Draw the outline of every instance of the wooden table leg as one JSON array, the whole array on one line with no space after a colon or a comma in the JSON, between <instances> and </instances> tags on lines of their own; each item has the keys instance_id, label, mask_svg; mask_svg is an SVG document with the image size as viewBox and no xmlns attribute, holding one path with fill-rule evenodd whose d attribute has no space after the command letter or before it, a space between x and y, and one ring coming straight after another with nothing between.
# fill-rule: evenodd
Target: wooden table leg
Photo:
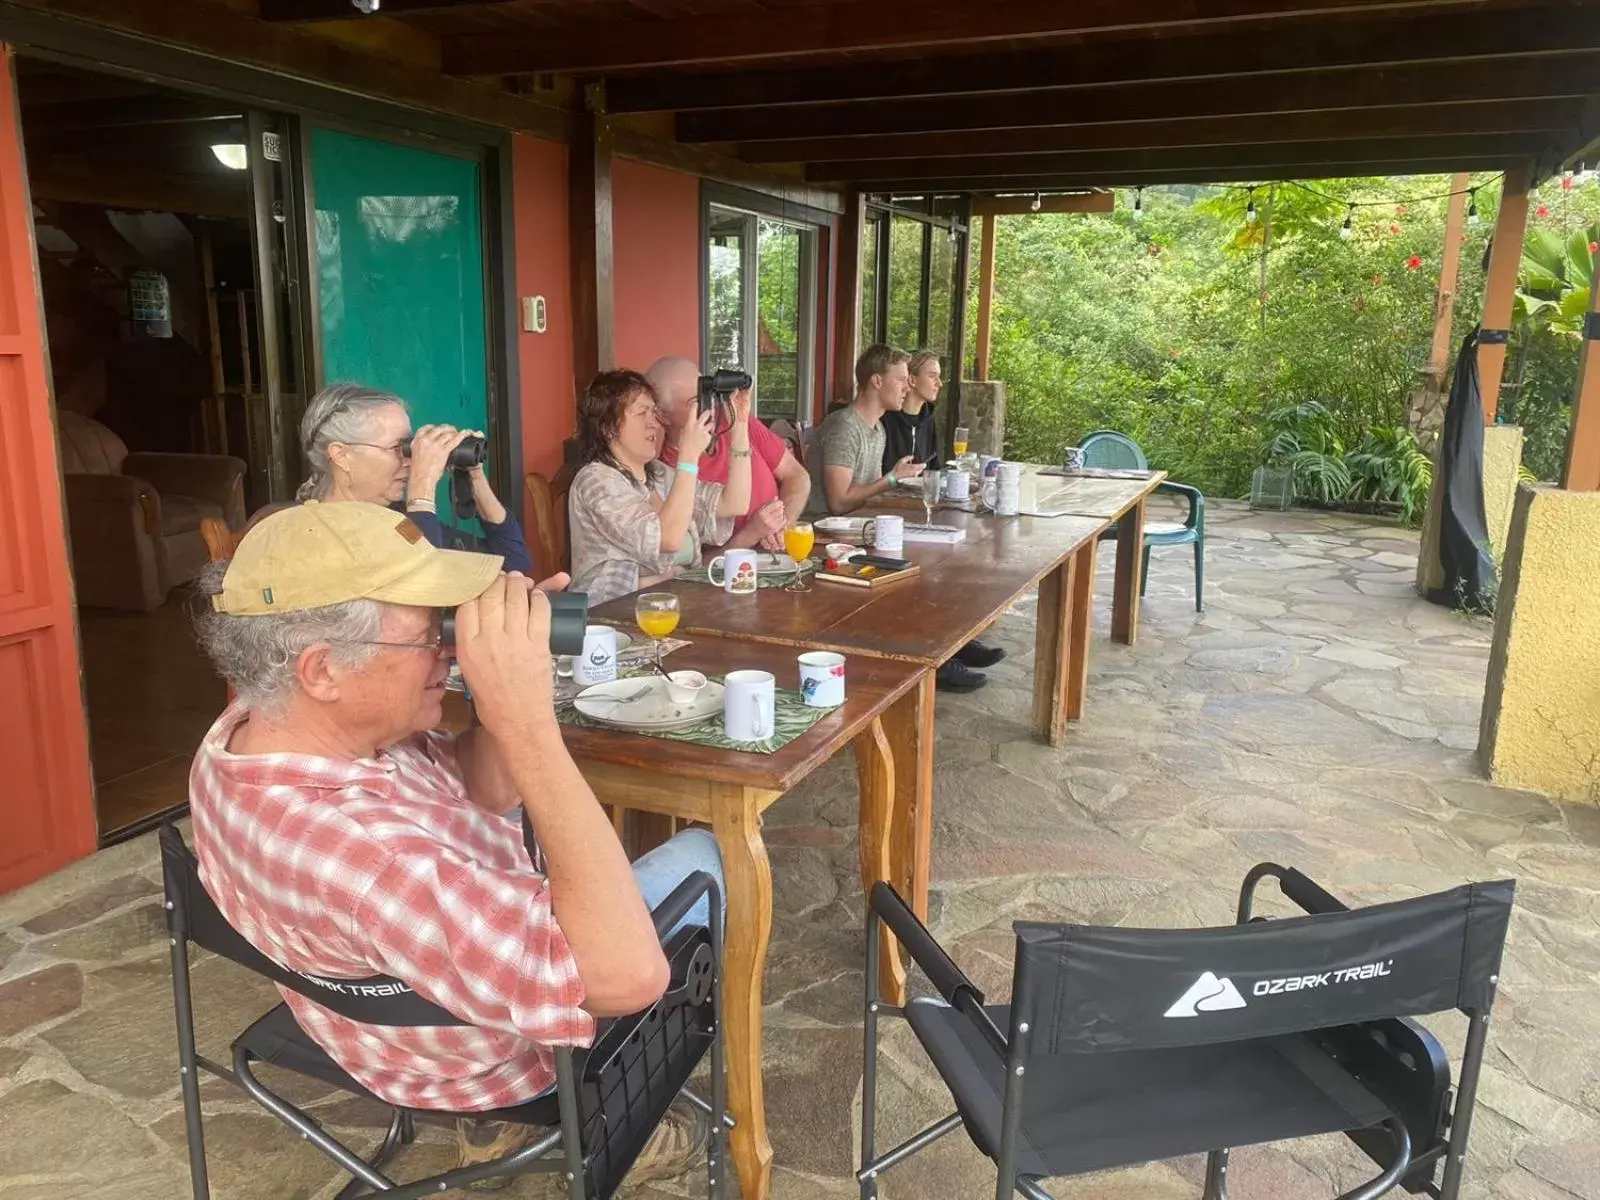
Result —
<instances>
[{"instance_id":1,"label":"wooden table leg","mask_svg":"<svg viewBox=\"0 0 1600 1200\"><path fill-rule=\"evenodd\" d=\"M727 893L727 922L725 934L723 1000L729 1083L729 1107L736 1124L731 1136L732 1154L744 1200L766 1200L770 1196L772 1149L767 1135L761 1065L764 973L771 931L772 885L769 861L760 830L760 809L771 794L748 788L720 784L712 790L712 827L721 855Z\"/></svg>"},{"instance_id":2,"label":"wooden table leg","mask_svg":"<svg viewBox=\"0 0 1600 1200\"><path fill-rule=\"evenodd\" d=\"M1118 523L1111 632L1113 640L1130 646L1137 641L1140 604L1145 500L1141 499L1120 517Z\"/></svg>"},{"instance_id":3,"label":"wooden table leg","mask_svg":"<svg viewBox=\"0 0 1600 1200\"><path fill-rule=\"evenodd\" d=\"M1056 746L1064 737L1068 711L1070 628L1076 590L1074 586L1077 556L1073 554L1040 580L1038 594L1034 678L1033 728L1036 735Z\"/></svg>"},{"instance_id":4,"label":"wooden table leg","mask_svg":"<svg viewBox=\"0 0 1600 1200\"><path fill-rule=\"evenodd\" d=\"M868 895L877 881L894 882L892 846L895 787L894 759L880 718L875 720L855 741L860 793L860 808L858 837L863 894ZM885 926L881 926L879 995L892 1005L905 1004L906 969L897 944Z\"/></svg>"},{"instance_id":5,"label":"wooden table leg","mask_svg":"<svg viewBox=\"0 0 1600 1200\"><path fill-rule=\"evenodd\" d=\"M892 884L921 920L927 917L931 851L933 804L933 731L935 692L935 672L930 668L911 689L887 710L882 719L894 764L894 808L891 824Z\"/></svg>"},{"instance_id":6,"label":"wooden table leg","mask_svg":"<svg viewBox=\"0 0 1600 1200\"><path fill-rule=\"evenodd\" d=\"M1070 605L1071 613L1068 628L1066 714L1069 720L1081 720L1085 705L1090 653L1095 580L1099 541L1095 538L1075 552Z\"/></svg>"}]
</instances>

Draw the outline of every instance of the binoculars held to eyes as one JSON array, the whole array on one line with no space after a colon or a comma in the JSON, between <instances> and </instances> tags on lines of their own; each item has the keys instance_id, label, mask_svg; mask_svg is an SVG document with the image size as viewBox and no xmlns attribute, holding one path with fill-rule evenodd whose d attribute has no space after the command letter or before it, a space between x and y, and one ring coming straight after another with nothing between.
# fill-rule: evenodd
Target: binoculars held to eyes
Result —
<instances>
[{"instance_id":1,"label":"binoculars held to eyes","mask_svg":"<svg viewBox=\"0 0 1600 1200\"><path fill-rule=\"evenodd\" d=\"M574 655L582 652L588 620L588 602L586 593L574 592L546 592L551 607L550 628L550 650L553 655ZM455 610L447 609L442 611L441 638L444 649L453 651L456 639Z\"/></svg>"},{"instance_id":2,"label":"binoculars held to eyes","mask_svg":"<svg viewBox=\"0 0 1600 1200\"><path fill-rule=\"evenodd\" d=\"M447 469L455 471L468 471L482 464L487 456L487 439L474 434L463 439L461 443L452 450L446 464ZM412 453L411 443L407 441L401 445L401 452L405 458L410 458Z\"/></svg>"},{"instance_id":3,"label":"binoculars held to eyes","mask_svg":"<svg viewBox=\"0 0 1600 1200\"><path fill-rule=\"evenodd\" d=\"M697 387L697 412L713 411L718 403L727 401L733 393L753 386L753 378L749 373L728 369L718 369L713 374L699 376Z\"/></svg>"}]
</instances>

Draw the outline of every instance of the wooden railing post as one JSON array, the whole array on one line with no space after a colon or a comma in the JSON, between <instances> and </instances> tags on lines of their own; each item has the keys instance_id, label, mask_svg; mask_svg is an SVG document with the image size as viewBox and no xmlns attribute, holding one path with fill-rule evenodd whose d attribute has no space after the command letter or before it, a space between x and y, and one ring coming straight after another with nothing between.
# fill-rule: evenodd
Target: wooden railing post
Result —
<instances>
[{"instance_id":1,"label":"wooden railing post","mask_svg":"<svg viewBox=\"0 0 1600 1200\"><path fill-rule=\"evenodd\" d=\"M1515 287L1525 239L1531 167L1524 165L1507 170L1485 281L1480 343L1476 351L1484 422L1488 426L1495 423L1515 294Z\"/></svg>"}]
</instances>

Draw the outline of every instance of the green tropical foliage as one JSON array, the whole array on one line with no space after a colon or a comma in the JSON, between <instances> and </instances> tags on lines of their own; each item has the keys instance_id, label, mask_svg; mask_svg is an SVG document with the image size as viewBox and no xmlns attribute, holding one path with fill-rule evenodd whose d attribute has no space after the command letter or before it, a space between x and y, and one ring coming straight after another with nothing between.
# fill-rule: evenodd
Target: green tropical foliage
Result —
<instances>
[{"instance_id":1,"label":"green tropical foliage","mask_svg":"<svg viewBox=\"0 0 1600 1200\"><path fill-rule=\"evenodd\" d=\"M1445 229L1447 175L1240 187L1171 187L1144 191L1142 221L1132 216L1132 193L1118 193L1116 211L1106 215L1052 214L1002 218L997 227L997 276L991 376L1006 382L1008 454L1057 462L1061 448L1097 428L1116 428L1140 442L1153 464L1218 496L1245 496L1253 468L1269 461L1292 471L1298 495L1317 503L1391 507L1415 519L1425 503L1430 467L1410 428L1409 396L1421 387L1429 352ZM1564 190L1556 180L1535 197L1501 412L1526 428L1528 468L1546 480L1558 473L1595 243L1600 242L1600 185L1586 183ZM1475 200L1480 220L1462 235L1450 355L1480 314L1485 249L1499 205L1499 180L1480 175ZM970 299L968 346L975 338L976 302ZM1253 199L1258 219L1244 219Z\"/></svg>"}]
</instances>

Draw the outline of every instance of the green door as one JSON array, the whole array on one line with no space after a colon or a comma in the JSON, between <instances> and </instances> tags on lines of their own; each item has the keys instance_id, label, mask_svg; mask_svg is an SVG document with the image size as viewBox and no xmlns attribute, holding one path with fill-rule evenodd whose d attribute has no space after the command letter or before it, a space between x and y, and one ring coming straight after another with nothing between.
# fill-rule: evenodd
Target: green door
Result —
<instances>
[{"instance_id":1,"label":"green door","mask_svg":"<svg viewBox=\"0 0 1600 1200\"><path fill-rule=\"evenodd\" d=\"M315 127L309 137L315 216L323 382L358 382L396 392L409 403L414 426L438 422L488 431L486 318L479 164L474 160ZM449 512L447 495L441 489L440 516Z\"/></svg>"}]
</instances>

